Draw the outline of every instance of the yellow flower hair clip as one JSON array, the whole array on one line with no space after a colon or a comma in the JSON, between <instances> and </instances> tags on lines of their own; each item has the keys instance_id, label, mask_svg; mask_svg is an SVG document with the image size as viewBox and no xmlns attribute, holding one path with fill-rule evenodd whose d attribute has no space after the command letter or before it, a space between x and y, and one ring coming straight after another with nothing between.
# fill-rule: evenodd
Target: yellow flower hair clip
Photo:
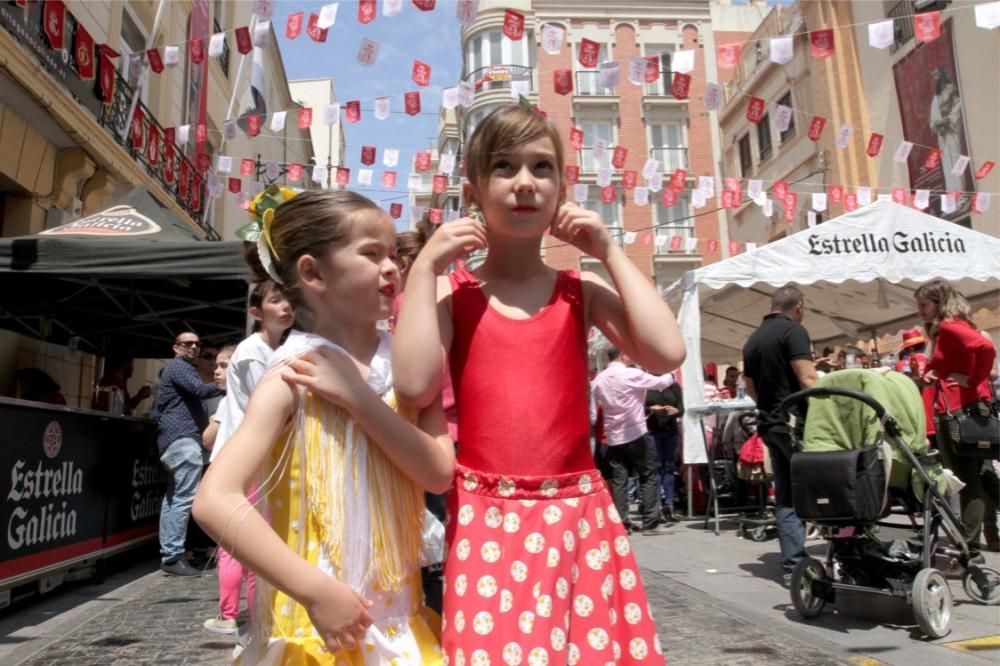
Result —
<instances>
[{"instance_id":1,"label":"yellow flower hair clip","mask_svg":"<svg viewBox=\"0 0 1000 666\"><path fill-rule=\"evenodd\" d=\"M282 283L271 259L281 260L272 242L271 234L276 208L296 196L298 192L290 188L275 185L271 185L253 198L250 203L248 210L252 222L236 231L236 236L248 242L253 242L257 244L259 257L263 266L269 277L278 283Z\"/></svg>"}]
</instances>

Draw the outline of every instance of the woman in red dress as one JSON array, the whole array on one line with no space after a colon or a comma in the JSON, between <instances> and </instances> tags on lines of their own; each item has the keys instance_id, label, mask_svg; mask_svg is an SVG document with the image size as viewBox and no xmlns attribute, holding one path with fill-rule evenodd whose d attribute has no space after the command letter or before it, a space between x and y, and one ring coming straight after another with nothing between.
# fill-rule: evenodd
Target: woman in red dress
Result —
<instances>
[{"instance_id":1,"label":"woman in red dress","mask_svg":"<svg viewBox=\"0 0 1000 666\"><path fill-rule=\"evenodd\" d=\"M396 394L416 404L429 404L439 394L444 358L450 362L461 434L456 485L450 496L442 645L452 664L663 664L655 626L624 527L589 450L587 331L592 324L644 368L661 373L677 368L686 352L673 315L649 281L617 246L597 214L564 200L562 147L556 127L534 111L510 104L482 121L468 145L466 194L471 216L440 227L411 267L393 351ZM541 260L541 240L547 231L555 238L549 244L569 244L603 262L618 291L593 274L553 270ZM472 272L462 269L444 278L445 269L464 253L489 247L484 265Z\"/></svg>"}]
</instances>

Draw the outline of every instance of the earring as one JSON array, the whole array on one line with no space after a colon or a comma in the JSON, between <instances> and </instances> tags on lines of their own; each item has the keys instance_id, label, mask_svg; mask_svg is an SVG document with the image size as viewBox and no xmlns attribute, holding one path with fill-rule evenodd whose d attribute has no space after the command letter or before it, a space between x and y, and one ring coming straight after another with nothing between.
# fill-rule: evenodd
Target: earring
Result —
<instances>
[{"instance_id":1,"label":"earring","mask_svg":"<svg viewBox=\"0 0 1000 666\"><path fill-rule=\"evenodd\" d=\"M467 214L470 218L479 223L485 226L486 222L485 217L481 210L477 204L471 204L468 208Z\"/></svg>"}]
</instances>

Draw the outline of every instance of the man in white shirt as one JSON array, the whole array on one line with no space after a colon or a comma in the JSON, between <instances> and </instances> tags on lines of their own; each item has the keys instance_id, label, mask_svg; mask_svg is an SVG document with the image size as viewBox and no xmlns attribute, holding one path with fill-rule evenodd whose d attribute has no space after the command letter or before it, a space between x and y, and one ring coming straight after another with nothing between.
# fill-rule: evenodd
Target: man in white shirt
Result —
<instances>
[{"instance_id":1,"label":"man in white shirt","mask_svg":"<svg viewBox=\"0 0 1000 666\"><path fill-rule=\"evenodd\" d=\"M617 509L627 529L631 530L627 492L628 478L632 472L639 476L642 520L639 528L643 534L662 534L658 527L662 521L658 491L655 445L648 432L644 407L646 389L664 389L674 384L676 380L673 373L657 376L629 366L629 359L616 348L610 348L608 354L610 364L590 383L594 398L602 408L608 449L607 462L612 474L611 491Z\"/></svg>"}]
</instances>

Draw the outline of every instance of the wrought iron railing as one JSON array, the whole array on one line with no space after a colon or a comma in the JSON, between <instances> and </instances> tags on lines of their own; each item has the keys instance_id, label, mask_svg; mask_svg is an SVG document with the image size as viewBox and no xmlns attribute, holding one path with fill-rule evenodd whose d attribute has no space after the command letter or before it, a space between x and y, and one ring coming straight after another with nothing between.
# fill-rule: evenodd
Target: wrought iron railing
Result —
<instances>
[{"instance_id":1,"label":"wrought iron railing","mask_svg":"<svg viewBox=\"0 0 1000 666\"><path fill-rule=\"evenodd\" d=\"M582 70L575 72L575 87L574 94L581 96L613 96L617 95L616 91L611 88L607 88L601 85L600 76L600 72L595 70Z\"/></svg>"},{"instance_id":2,"label":"wrought iron railing","mask_svg":"<svg viewBox=\"0 0 1000 666\"><path fill-rule=\"evenodd\" d=\"M224 76L228 79L229 77L229 69L230 49L228 44L228 40L223 40L223 48L222 53L218 58L218 63L222 70ZM224 31L216 18L213 18L213 29L216 34Z\"/></svg>"},{"instance_id":3,"label":"wrought iron railing","mask_svg":"<svg viewBox=\"0 0 1000 666\"><path fill-rule=\"evenodd\" d=\"M592 147L585 147L580 150L578 156L578 163L583 173L592 174L596 173L600 168L611 169L611 155L615 146L608 146L605 155L599 158Z\"/></svg>"},{"instance_id":4,"label":"wrought iron railing","mask_svg":"<svg viewBox=\"0 0 1000 666\"><path fill-rule=\"evenodd\" d=\"M688 169L688 163L687 156L688 150L686 147L652 147L649 152L650 159L655 159L660 162L662 171L669 174L675 171L679 168Z\"/></svg>"},{"instance_id":5,"label":"wrought iron railing","mask_svg":"<svg viewBox=\"0 0 1000 666\"><path fill-rule=\"evenodd\" d=\"M890 53L895 53L914 37L914 31L912 14L914 13L914 3L910 0L904 0L896 4L887 12L886 17L893 19L894 35L894 42L889 49Z\"/></svg>"},{"instance_id":6,"label":"wrought iron railing","mask_svg":"<svg viewBox=\"0 0 1000 666\"><path fill-rule=\"evenodd\" d=\"M465 77L465 81L474 85L477 92L512 88L515 81L522 81L527 83L528 92L533 92L533 68L525 66L508 64L497 64L481 67L471 72Z\"/></svg>"}]
</instances>

